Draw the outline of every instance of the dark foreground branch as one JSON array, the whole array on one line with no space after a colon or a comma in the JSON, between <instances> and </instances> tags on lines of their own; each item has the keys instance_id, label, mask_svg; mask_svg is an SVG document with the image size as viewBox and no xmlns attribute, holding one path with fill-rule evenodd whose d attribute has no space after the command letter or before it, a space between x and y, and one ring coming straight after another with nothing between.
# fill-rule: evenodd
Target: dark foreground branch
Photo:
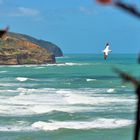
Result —
<instances>
[{"instance_id":1,"label":"dark foreground branch","mask_svg":"<svg viewBox=\"0 0 140 140\"><path fill-rule=\"evenodd\" d=\"M140 18L140 11L137 10L136 7L132 6L133 5L126 4L120 1L116 1L114 4L116 5L114 6L118 6L117 7L122 9L122 10L126 11L135 16Z\"/></svg>"},{"instance_id":2,"label":"dark foreground branch","mask_svg":"<svg viewBox=\"0 0 140 140\"><path fill-rule=\"evenodd\" d=\"M136 119L136 123L135 130L134 140L139 140L140 126L140 81L139 81L130 75L124 72L123 72L120 70L116 68L114 68L114 71L119 74L119 75L123 80L127 82L131 82L135 87L136 90L135 91L138 98L137 105Z\"/></svg>"}]
</instances>

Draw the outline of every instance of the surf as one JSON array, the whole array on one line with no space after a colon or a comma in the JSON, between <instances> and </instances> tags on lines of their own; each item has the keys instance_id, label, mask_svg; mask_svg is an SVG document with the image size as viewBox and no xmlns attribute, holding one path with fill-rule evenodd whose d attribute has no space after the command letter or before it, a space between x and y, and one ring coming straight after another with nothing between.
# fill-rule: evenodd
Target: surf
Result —
<instances>
[{"instance_id":1,"label":"surf","mask_svg":"<svg viewBox=\"0 0 140 140\"><path fill-rule=\"evenodd\" d=\"M56 121L52 120L47 122L41 121L36 122L31 125L34 128L41 130L48 131L52 131L62 129L72 129L81 130L79 129L83 130L96 129L114 129L123 127L128 126L133 124L134 122L133 120L121 119L112 119L101 118L91 121Z\"/></svg>"}]
</instances>

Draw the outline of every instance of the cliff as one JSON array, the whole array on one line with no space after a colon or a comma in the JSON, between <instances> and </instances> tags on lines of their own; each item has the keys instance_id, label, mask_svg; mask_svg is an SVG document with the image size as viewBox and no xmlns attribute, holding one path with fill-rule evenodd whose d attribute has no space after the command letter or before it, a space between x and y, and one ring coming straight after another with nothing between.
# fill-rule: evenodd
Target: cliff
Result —
<instances>
[{"instance_id":1,"label":"cliff","mask_svg":"<svg viewBox=\"0 0 140 140\"><path fill-rule=\"evenodd\" d=\"M12 37L15 37L21 39L19 38L24 38L24 40L31 42L44 48L48 48L46 49L56 57L60 57L64 55L63 54L60 48L56 45L48 41L40 40L35 38L28 35L16 33L9 32L8 35Z\"/></svg>"},{"instance_id":2,"label":"cliff","mask_svg":"<svg viewBox=\"0 0 140 140\"><path fill-rule=\"evenodd\" d=\"M1 39L0 40L0 65L9 65L26 64L40 64L51 63L55 63L55 56L59 56L63 55L61 49L59 55L59 51L55 51L55 50L59 50L56 45L53 44L45 41L43 41L44 43L45 44L41 45L42 39L41 41L29 36L15 33L9 33L6 35ZM48 44L49 48L53 47L52 48L51 51L48 49L46 44Z\"/></svg>"}]
</instances>

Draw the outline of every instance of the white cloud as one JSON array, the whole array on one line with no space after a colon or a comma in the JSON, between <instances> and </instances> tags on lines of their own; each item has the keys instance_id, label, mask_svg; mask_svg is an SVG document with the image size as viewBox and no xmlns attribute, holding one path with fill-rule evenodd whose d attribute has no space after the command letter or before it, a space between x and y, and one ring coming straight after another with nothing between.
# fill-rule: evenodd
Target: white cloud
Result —
<instances>
[{"instance_id":1,"label":"white cloud","mask_svg":"<svg viewBox=\"0 0 140 140\"><path fill-rule=\"evenodd\" d=\"M30 8L20 7L18 9L18 14L22 16L38 16L40 13L38 10Z\"/></svg>"},{"instance_id":2,"label":"white cloud","mask_svg":"<svg viewBox=\"0 0 140 140\"><path fill-rule=\"evenodd\" d=\"M95 9L88 7L80 6L79 9L80 12L90 15L91 14L97 14L97 11Z\"/></svg>"},{"instance_id":3,"label":"white cloud","mask_svg":"<svg viewBox=\"0 0 140 140\"><path fill-rule=\"evenodd\" d=\"M88 8L81 6L80 5L79 10L84 13L90 14L91 12Z\"/></svg>"},{"instance_id":4,"label":"white cloud","mask_svg":"<svg viewBox=\"0 0 140 140\"><path fill-rule=\"evenodd\" d=\"M16 10L8 14L9 16L18 17L24 17L22 16L27 17L39 17L40 13L41 12L35 9L22 7L18 7Z\"/></svg>"}]
</instances>

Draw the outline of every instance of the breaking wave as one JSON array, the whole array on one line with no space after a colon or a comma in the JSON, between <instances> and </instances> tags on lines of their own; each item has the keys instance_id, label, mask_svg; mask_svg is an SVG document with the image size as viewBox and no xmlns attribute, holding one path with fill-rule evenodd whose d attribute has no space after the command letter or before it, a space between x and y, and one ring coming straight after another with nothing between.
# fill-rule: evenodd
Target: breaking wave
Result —
<instances>
[{"instance_id":1,"label":"breaking wave","mask_svg":"<svg viewBox=\"0 0 140 140\"><path fill-rule=\"evenodd\" d=\"M99 118L99 119L83 121L61 121L49 120L48 122L40 121L35 122L31 124L31 122L22 122L22 121L17 123L16 121L14 124L4 125L0 125L0 132L25 132L42 130L45 131L52 131L62 129L72 129L81 130L98 129L114 129L129 126L134 124L134 122L133 120L121 119L113 119Z\"/></svg>"},{"instance_id":2,"label":"breaking wave","mask_svg":"<svg viewBox=\"0 0 140 140\"><path fill-rule=\"evenodd\" d=\"M61 129L81 129L85 130L90 129L112 129L124 127L130 125L132 125L134 123L132 120L122 119L113 119L99 118L101 119L97 119L92 121L55 121L47 122L39 121L32 124L32 127L37 129L47 131L51 131Z\"/></svg>"},{"instance_id":3,"label":"breaking wave","mask_svg":"<svg viewBox=\"0 0 140 140\"><path fill-rule=\"evenodd\" d=\"M26 81L30 78L22 77L17 77L16 80L23 82L21 81Z\"/></svg>"},{"instance_id":4,"label":"breaking wave","mask_svg":"<svg viewBox=\"0 0 140 140\"><path fill-rule=\"evenodd\" d=\"M96 79L86 79L87 82L94 81L98 80Z\"/></svg>"},{"instance_id":5,"label":"breaking wave","mask_svg":"<svg viewBox=\"0 0 140 140\"><path fill-rule=\"evenodd\" d=\"M47 66L75 66L88 65L85 63L77 63L67 62L65 63L61 63L51 64L47 64Z\"/></svg>"},{"instance_id":6,"label":"breaking wave","mask_svg":"<svg viewBox=\"0 0 140 140\"><path fill-rule=\"evenodd\" d=\"M34 81L36 79L33 79L25 77L17 77L16 80L23 82L29 80L33 80Z\"/></svg>"},{"instance_id":7,"label":"breaking wave","mask_svg":"<svg viewBox=\"0 0 140 140\"><path fill-rule=\"evenodd\" d=\"M108 93L109 92L114 92L114 89L74 89L60 89L50 88L32 89L22 88L18 88L15 90L0 90L3 93L9 93L8 96L4 96L4 94L0 94L0 114L3 115L21 115L38 114L47 113L56 111L61 112L74 113L79 112L100 111L100 109L106 110L112 106L117 105L124 107L123 110L124 110L135 104L136 99L128 96L129 97L123 96L118 96L114 94L113 93L111 97ZM99 94L103 92L106 92L106 94ZM104 108L101 108L101 106L104 106ZM134 110L134 108L131 109Z\"/></svg>"}]
</instances>

